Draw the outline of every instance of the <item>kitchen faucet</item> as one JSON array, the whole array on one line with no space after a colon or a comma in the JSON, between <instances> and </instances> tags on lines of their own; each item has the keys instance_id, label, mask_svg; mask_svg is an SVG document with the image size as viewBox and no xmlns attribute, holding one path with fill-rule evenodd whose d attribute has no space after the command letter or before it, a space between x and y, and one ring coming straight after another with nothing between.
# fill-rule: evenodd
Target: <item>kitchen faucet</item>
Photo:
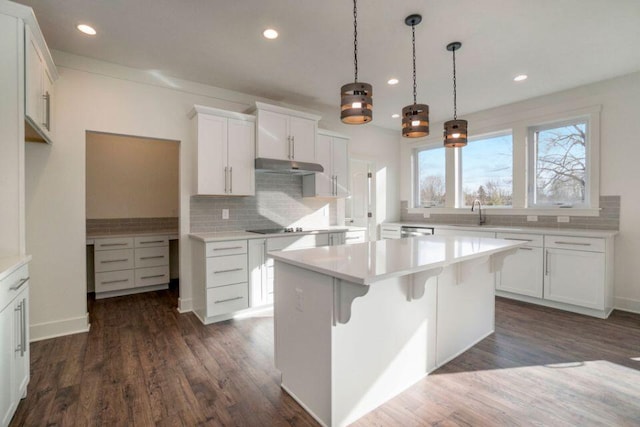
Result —
<instances>
[{"instance_id":1,"label":"kitchen faucet","mask_svg":"<svg viewBox=\"0 0 640 427\"><path fill-rule=\"evenodd\" d=\"M481 203L479 199L475 199L472 204L471 209L472 212L474 212L474 208L477 202L478 207L479 219L478 225L482 225L485 223L486 219L482 214L482 207Z\"/></svg>"}]
</instances>

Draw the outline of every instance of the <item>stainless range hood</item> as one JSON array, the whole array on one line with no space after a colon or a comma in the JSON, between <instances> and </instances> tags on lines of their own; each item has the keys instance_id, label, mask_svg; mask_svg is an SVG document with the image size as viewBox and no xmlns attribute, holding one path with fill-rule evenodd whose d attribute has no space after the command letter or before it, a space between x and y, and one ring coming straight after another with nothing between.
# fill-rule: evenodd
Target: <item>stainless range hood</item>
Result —
<instances>
[{"instance_id":1,"label":"stainless range hood","mask_svg":"<svg viewBox=\"0 0 640 427\"><path fill-rule=\"evenodd\" d=\"M318 172L324 172L324 168L320 164L294 161L265 158L255 158L255 166L256 172L278 173L283 174L306 175L312 174Z\"/></svg>"}]
</instances>

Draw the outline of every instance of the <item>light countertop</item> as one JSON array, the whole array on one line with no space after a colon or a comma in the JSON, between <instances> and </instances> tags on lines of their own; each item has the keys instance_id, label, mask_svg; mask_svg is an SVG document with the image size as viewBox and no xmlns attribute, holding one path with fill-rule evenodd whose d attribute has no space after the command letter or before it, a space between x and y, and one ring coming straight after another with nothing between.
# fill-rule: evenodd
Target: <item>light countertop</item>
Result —
<instances>
[{"instance_id":1,"label":"light countertop","mask_svg":"<svg viewBox=\"0 0 640 427\"><path fill-rule=\"evenodd\" d=\"M354 283L366 285L382 280L445 266L471 259L490 255L521 246L527 243L500 239L460 236L427 236L427 237L381 240L349 245L331 246L280 252L269 252L274 259Z\"/></svg>"},{"instance_id":2,"label":"light countertop","mask_svg":"<svg viewBox=\"0 0 640 427\"><path fill-rule=\"evenodd\" d=\"M94 240L104 238L128 238L132 237L153 236L168 236L169 240L177 240L179 237L179 232L171 230L173 231L161 231L145 232L113 233L106 234L104 233L95 233L87 234L86 239L86 245L94 245Z\"/></svg>"},{"instance_id":3,"label":"light countertop","mask_svg":"<svg viewBox=\"0 0 640 427\"><path fill-rule=\"evenodd\" d=\"M12 273L25 264L31 261L32 258L31 255L21 255L23 256L18 256L4 257L0 258L0 280L2 280L9 276Z\"/></svg>"},{"instance_id":4,"label":"light countertop","mask_svg":"<svg viewBox=\"0 0 640 427\"><path fill-rule=\"evenodd\" d=\"M417 227L432 227L438 229L456 230L465 231L482 231L502 233L519 233L526 234L571 236L584 237L593 237L606 238L616 236L619 232L615 230L581 229L555 228L527 227L509 226L471 225L434 224L424 223L399 222L391 222L380 224L384 226L384 224Z\"/></svg>"},{"instance_id":5,"label":"light countertop","mask_svg":"<svg viewBox=\"0 0 640 427\"><path fill-rule=\"evenodd\" d=\"M300 235L323 234L337 232L360 231L366 231L366 228L362 227L348 226L326 226L319 230L313 231L291 232L283 233L265 234L253 233L245 231L216 232L189 233L190 238L201 241L208 242L238 240L255 239L279 237L284 237Z\"/></svg>"}]
</instances>

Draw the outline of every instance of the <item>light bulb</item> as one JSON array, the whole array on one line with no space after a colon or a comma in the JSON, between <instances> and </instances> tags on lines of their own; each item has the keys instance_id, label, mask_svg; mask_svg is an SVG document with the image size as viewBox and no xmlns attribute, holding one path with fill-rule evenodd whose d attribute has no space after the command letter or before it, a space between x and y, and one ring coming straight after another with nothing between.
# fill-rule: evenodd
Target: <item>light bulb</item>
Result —
<instances>
[{"instance_id":1,"label":"light bulb","mask_svg":"<svg viewBox=\"0 0 640 427\"><path fill-rule=\"evenodd\" d=\"M460 133L454 133L450 136L452 136L452 138L456 139L460 138Z\"/></svg>"},{"instance_id":2,"label":"light bulb","mask_svg":"<svg viewBox=\"0 0 640 427\"><path fill-rule=\"evenodd\" d=\"M411 125L414 126L418 126L420 125L420 121L419 120L415 120L411 122Z\"/></svg>"},{"instance_id":3,"label":"light bulb","mask_svg":"<svg viewBox=\"0 0 640 427\"><path fill-rule=\"evenodd\" d=\"M363 108L362 107L362 103L360 102L353 102L352 104L352 108L357 109Z\"/></svg>"}]
</instances>

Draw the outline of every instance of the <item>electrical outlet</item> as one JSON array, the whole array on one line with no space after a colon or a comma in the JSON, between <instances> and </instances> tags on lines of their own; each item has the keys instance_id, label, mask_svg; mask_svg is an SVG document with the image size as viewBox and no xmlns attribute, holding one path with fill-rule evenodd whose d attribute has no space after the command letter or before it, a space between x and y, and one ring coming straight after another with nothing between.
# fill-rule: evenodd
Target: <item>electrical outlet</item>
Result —
<instances>
[{"instance_id":1,"label":"electrical outlet","mask_svg":"<svg viewBox=\"0 0 640 427\"><path fill-rule=\"evenodd\" d=\"M303 308L304 298L303 294L303 290L299 288L295 288L296 295L296 299L295 306L297 310L301 312L304 311Z\"/></svg>"},{"instance_id":2,"label":"electrical outlet","mask_svg":"<svg viewBox=\"0 0 640 427\"><path fill-rule=\"evenodd\" d=\"M222 219L229 219L229 209L222 209Z\"/></svg>"},{"instance_id":3,"label":"electrical outlet","mask_svg":"<svg viewBox=\"0 0 640 427\"><path fill-rule=\"evenodd\" d=\"M528 215L527 217L527 221L530 222L537 222L538 220L538 216L536 215Z\"/></svg>"},{"instance_id":4,"label":"electrical outlet","mask_svg":"<svg viewBox=\"0 0 640 427\"><path fill-rule=\"evenodd\" d=\"M570 217L568 216L558 216L557 218L557 222L560 223L566 223L570 222Z\"/></svg>"},{"instance_id":5,"label":"electrical outlet","mask_svg":"<svg viewBox=\"0 0 640 427\"><path fill-rule=\"evenodd\" d=\"M430 218L430 213L426 212L427 213L423 213L423 218Z\"/></svg>"}]
</instances>

